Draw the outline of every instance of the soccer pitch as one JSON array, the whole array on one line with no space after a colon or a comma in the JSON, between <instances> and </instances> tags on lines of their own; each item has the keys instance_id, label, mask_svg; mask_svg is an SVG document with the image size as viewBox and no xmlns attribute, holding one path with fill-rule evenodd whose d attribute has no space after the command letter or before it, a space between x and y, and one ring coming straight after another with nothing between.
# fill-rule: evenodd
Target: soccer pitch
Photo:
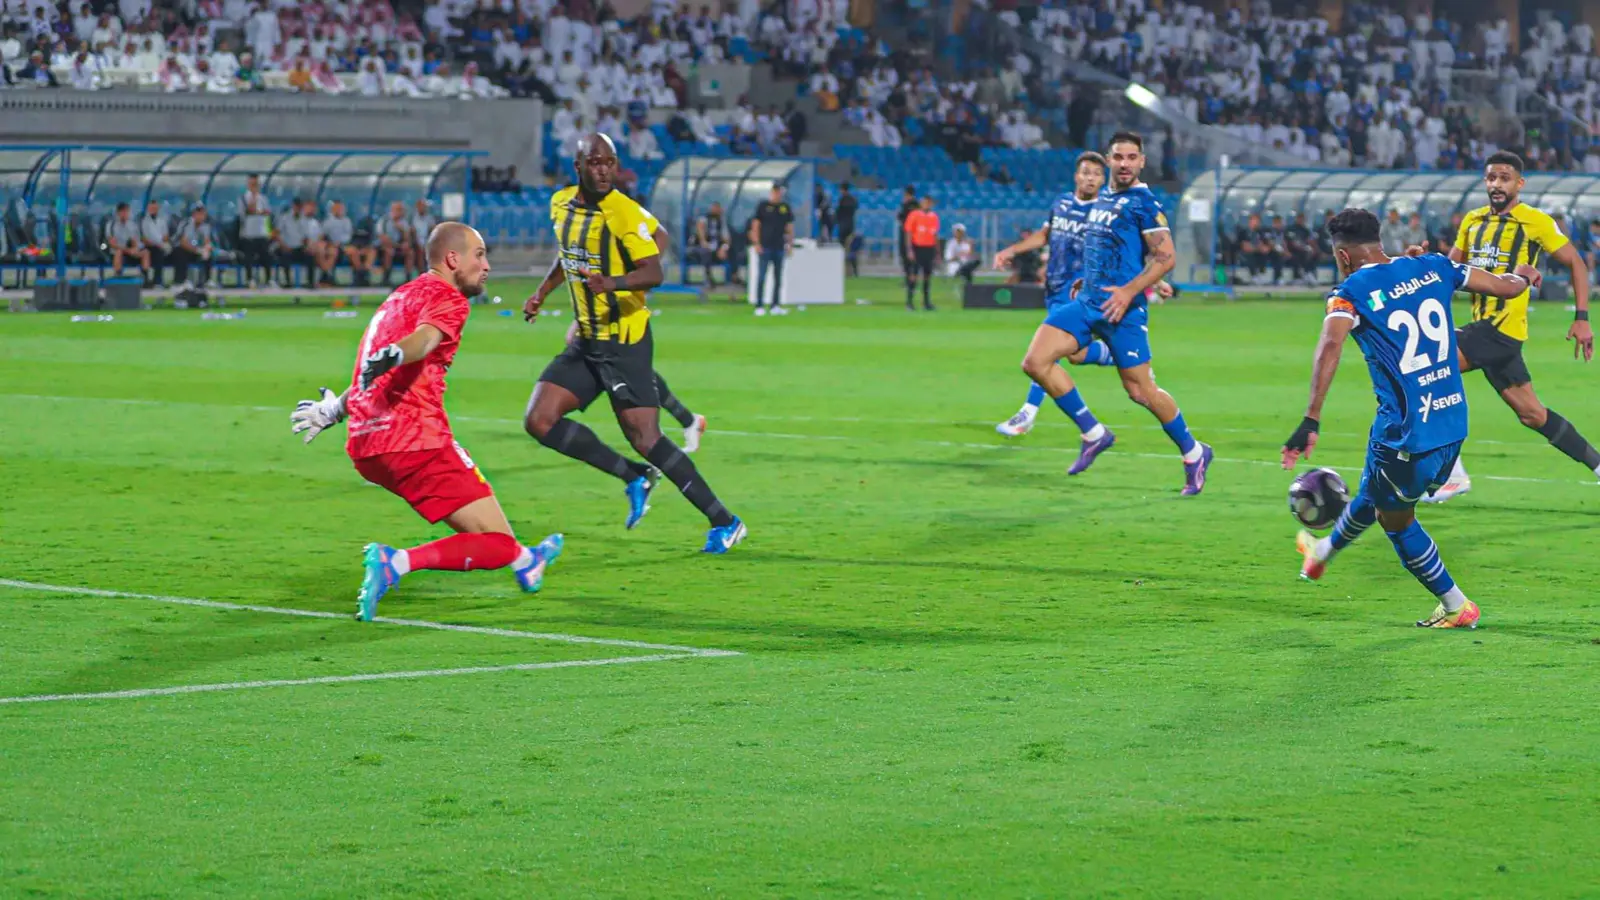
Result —
<instances>
[{"instance_id":1,"label":"soccer pitch","mask_svg":"<svg viewBox=\"0 0 1600 900\"><path fill-rule=\"evenodd\" d=\"M666 483L640 529L625 532L621 484L533 443L519 422L533 379L558 348L571 313L528 327L516 313L530 280L499 277L468 325L446 397L458 437L486 472L524 540L563 530L568 549L536 597L519 594L509 573L419 573L384 599L380 624L351 621L364 541L412 544L443 534L355 474L342 452L343 428L307 448L289 434L288 411L321 384L345 384L366 318L326 319L318 309L253 310L243 321L203 321L197 311L118 314L112 323L72 323L63 315L0 315L0 897L1029 896L1557 897L1586 895L1600 882L1599 614L1593 598L1600 491L1470 375L1472 493L1419 515L1484 620L1477 632L1426 632L1410 624L1433 607L1376 529L1339 558L1322 584L1301 584L1277 450L1303 412L1319 303L1183 300L1152 311L1156 374L1218 457L1204 496L1181 499L1182 465L1153 418L1124 398L1111 369L1074 370L1084 397L1120 439L1086 476L1065 477L1078 440L1066 417L1048 407L1032 435L1008 442L992 430L1022 402L1021 356L1038 314L959 311L944 288L939 313L905 313L895 281L853 280L845 296L876 302L755 320L743 306L672 304L655 324L658 367L685 403L711 420L696 464L752 534L725 558L701 555L705 521ZM1598 437L1597 369L1572 362L1563 312L1537 307L1527 356L1542 398ZM1329 403L1314 464L1337 466L1354 485L1374 404L1365 368L1352 344ZM603 401L583 420L623 446Z\"/></svg>"}]
</instances>

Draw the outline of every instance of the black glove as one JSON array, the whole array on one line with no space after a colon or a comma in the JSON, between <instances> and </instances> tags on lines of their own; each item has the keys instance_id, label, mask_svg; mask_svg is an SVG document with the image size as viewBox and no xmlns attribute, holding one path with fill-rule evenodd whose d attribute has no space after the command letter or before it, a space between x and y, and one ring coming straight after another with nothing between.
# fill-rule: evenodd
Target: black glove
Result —
<instances>
[{"instance_id":1,"label":"black glove","mask_svg":"<svg viewBox=\"0 0 1600 900\"><path fill-rule=\"evenodd\" d=\"M370 354L363 362L359 378L359 388L363 391L369 390L375 381L382 375L401 364L404 355L397 344L390 344Z\"/></svg>"},{"instance_id":2,"label":"black glove","mask_svg":"<svg viewBox=\"0 0 1600 900\"><path fill-rule=\"evenodd\" d=\"M1302 453L1306 452L1312 439L1319 431L1319 420L1309 417L1305 417L1283 446L1285 450Z\"/></svg>"}]
</instances>

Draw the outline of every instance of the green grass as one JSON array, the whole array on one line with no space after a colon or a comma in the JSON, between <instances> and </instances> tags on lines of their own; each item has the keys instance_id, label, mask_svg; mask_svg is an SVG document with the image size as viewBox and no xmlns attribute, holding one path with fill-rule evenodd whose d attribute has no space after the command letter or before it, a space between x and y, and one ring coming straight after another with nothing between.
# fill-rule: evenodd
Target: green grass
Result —
<instances>
[{"instance_id":1,"label":"green grass","mask_svg":"<svg viewBox=\"0 0 1600 900\"><path fill-rule=\"evenodd\" d=\"M107 700L0 705L0 897L1014 896L1581 897L1600 885L1600 729L1595 720L1600 617L1593 594L1599 495L1579 468L1522 427L1476 376L1471 379L1473 493L1421 517L1485 619L1477 633L1423 633L1409 624L1433 606L1376 532L1341 558L1322 585L1299 584L1276 449L1300 416L1320 308L1309 302L1181 302L1155 311L1156 372L1221 458L1204 497L1180 500L1181 469L1166 438L1101 369L1078 372L1084 395L1122 439L1088 476L1066 479L1076 434L1053 410L1027 439L1005 443L991 426L1014 411L1026 389L1016 365L1037 317L1027 312L904 314L892 283L854 282L846 293L880 302L756 321L741 307L673 305L657 324L658 367L712 427L696 463L752 534L726 558L699 555L705 522L668 487L639 531L624 532L620 484L530 442L517 421L534 377L558 347L567 318L530 327L483 306L469 324L448 393L455 425L525 538L564 530L569 550L536 598L519 594L506 573L417 574L383 602L388 616L735 650L742 656ZM292 401L346 377L363 323L287 308L220 323L169 310L76 325L59 315L0 316L0 578L344 613L352 611L362 542L416 543L441 533L354 474L334 434L303 448L286 427ZM610 658L646 651L0 588L0 697ZM1527 352L1543 398L1600 438L1591 370L1572 363L1557 311L1540 309ZM1327 411L1317 463L1358 468L1373 399L1353 345ZM599 405L585 417L610 441L618 431ZM520 299L527 283L505 279L492 292Z\"/></svg>"}]
</instances>

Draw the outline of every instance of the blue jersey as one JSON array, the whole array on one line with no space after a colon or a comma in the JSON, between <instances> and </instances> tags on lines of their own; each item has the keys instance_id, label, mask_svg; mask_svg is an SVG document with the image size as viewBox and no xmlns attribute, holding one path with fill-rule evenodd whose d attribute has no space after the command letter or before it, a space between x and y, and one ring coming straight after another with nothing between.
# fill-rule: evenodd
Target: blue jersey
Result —
<instances>
[{"instance_id":1,"label":"blue jersey","mask_svg":"<svg viewBox=\"0 0 1600 900\"><path fill-rule=\"evenodd\" d=\"M1095 200L1081 200L1071 191L1058 195L1051 207L1050 217L1044 226L1048 231L1048 261L1045 280L1046 297L1054 297L1064 293L1081 276L1085 227L1089 211Z\"/></svg>"},{"instance_id":2,"label":"blue jersey","mask_svg":"<svg viewBox=\"0 0 1600 900\"><path fill-rule=\"evenodd\" d=\"M1103 289L1124 285L1135 279L1144 268L1146 255L1145 234L1169 230L1167 220L1151 190L1141 182L1121 191L1105 190L1096 200L1089 211L1084 242L1084 284L1078 298L1096 309L1110 295ZM1138 296L1130 310L1146 306L1145 297Z\"/></svg>"},{"instance_id":3,"label":"blue jersey","mask_svg":"<svg viewBox=\"0 0 1600 900\"><path fill-rule=\"evenodd\" d=\"M1328 298L1327 315L1349 318L1355 322L1352 334L1367 360L1378 404L1370 440L1385 447L1416 454L1466 439L1468 418L1450 302L1453 294L1464 284L1470 268L1436 253L1417 257L1399 257L1387 263L1365 266L1348 277Z\"/></svg>"}]
</instances>

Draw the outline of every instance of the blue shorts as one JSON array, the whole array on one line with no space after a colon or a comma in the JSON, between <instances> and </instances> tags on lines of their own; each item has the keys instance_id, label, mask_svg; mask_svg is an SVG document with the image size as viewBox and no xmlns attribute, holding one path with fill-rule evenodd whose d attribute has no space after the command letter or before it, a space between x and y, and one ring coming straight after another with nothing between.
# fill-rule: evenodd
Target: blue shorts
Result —
<instances>
[{"instance_id":1,"label":"blue shorts","mask_svg":"<svg viewBox=\"0 0 1600 900\"><path fill-rule=\"evenodd\" d=\"M1120 322L1114 324L1106 320L1098 308L1092 309L1083 303L1074 301L1050 308L1044 323L1074 336L1080 348L1085 348L1096 338L1104 340L1112 352L1115 365L1121 370L1150 363L1152 358L1148 332L1148 309L1142 305L1130 307Z\"/></svg>"},{"instance_id":2,"label":"blue shorts","mask_svg":"<svg viewBox=\"0 0 1600 900\"><path fill-rule=\"evenodd\" d=\"M1375 443L1371 443L1357 496L1366 495L1379 510L1392 511L1411 509L1426 495L1446 483L1460 453L1463 442L1458 441L1428 451L1410 454Z\"/></svg>"}]
</instances>

